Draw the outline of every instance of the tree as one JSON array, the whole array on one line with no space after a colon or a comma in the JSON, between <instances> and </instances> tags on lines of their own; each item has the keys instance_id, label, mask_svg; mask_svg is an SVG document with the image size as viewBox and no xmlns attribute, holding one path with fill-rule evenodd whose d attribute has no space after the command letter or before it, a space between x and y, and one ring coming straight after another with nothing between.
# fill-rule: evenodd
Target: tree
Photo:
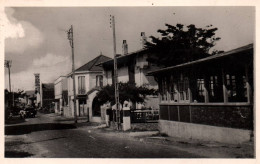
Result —
<instances>
[{"instance_id":1,"label":"tree","mask_svg":"<svg viewBox=\"0 0 260 164\"><path fill-rule=\"evenodd\" d=\"M130 83L121 83L120 81L119 86L119 100L122 105L125 100L130 100L134 103L140 103L144 102L147 95L157 95L157 90L153 89L150 89L144 86L141 86L137 87L136 84ZM111 102L112 105L115 104L115 89L114 85L108 85L104 87L97 93L98 102L101 104L104 104L108 102Z\"/></svg>"},{"instance_id":2,"label":"tree","mask_svg":"<svg viewBox=\"0 0 260 164\"><path fill-rule=\"evenodd\" d=\"M212 25L206 26L206 29L198 28L192 24L188 26L184 27L184 25L180 24L173 26L169 24L164 25L168 28L165 30L158 29L160 30L156 31L162 35L158 38L150 35L151 41L146 43L146 48L154 55L150 55L148 61L159 65L170 66L179 64L195 60L219 53L224 51L220 51L214 50L210 52L210 49L215 46L215 43L221 39L215 36L215 32L217 31L217 28L213 28Z\"/></svg>"}]
</instances>

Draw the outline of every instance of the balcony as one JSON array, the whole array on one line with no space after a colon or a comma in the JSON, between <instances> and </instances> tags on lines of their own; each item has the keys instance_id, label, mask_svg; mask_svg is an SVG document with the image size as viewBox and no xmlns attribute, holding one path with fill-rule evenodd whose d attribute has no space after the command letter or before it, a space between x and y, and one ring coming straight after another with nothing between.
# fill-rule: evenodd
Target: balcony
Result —
<instances>
[{"instance_id":1,"label":"balcony","mask_svg":"<svg viewBox=\"0 0 260 164\"><path fill-rule=\"evenodd\" d=\"M78 91L78 95L85 95L86 94L86 90L84 89L79 89Z\"/></svg>"}]
</instances>

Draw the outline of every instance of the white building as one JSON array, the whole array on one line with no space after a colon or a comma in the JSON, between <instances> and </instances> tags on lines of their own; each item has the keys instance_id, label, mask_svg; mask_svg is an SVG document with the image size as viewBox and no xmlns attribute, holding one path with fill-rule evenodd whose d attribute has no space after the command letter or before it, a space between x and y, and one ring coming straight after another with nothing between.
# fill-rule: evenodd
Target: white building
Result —
<instances>
[{"instance_id":1,"label":"white building","mask_svg":"<svg viewBox=\"0 0 260 164\"><path fill-rule=\"evenodd\" d=\"M127 51L128 47L126 41L127 40L123 40L122 48L122 52L123 54L118 57L117 56L117 60L118 66L117 64L118 72L118 82L122 82L124 83L129 82L134 83L138 86L145 86L149 88L158 89L158 85L153 76L146 76L146 75L149 71L153 71L158 69L158 67L154 65L147 61L148 55L150 55L147 50L147 49L144 48L144 44L146 40L146 38L144 32L142 32L141 35L141 40L142 48L139 50L134 52L128 53ZM113 80L114 74L114 60L112 59L110 60L102 63L105 73L104 84L106 85L110 84L109 85L113 84L114 78ZM159 105L158 96L149 96L145 103L145 107L149 108L150 107L154 109L159 109ZM142 107L138 103L136 107L138 109Z\"/></svg>"},{"instance_id":2,"label":"white building","mask_svg":"<svg viewBox=\"0 0 260 164\"><path fill-rule=\"evenodd\" d=\"M72 73L71 73L67 75L68 95L68 108L64 109L64 112L65 116L74 116L74 105L73 101L76 99L76 110L77 116L88 116L89 120L89 121L96 122L101 122L101 113L100 106L97 102L95 98L96 94L103 85L103 80L104 72L102 67L100 66L96 66L100 63L112 59L101 54L97 57L82 66L75 70L75 84L76 92L75 90L76 98L75 99L74 96L73 85Z\"/></svg>"},{"instance_id":3,"label":"white building","mask_svg":"<svg viewBox=\"0 0 260 164\"><path fill-rule=\"evenodd\" d=\"M54 82L54 86L55 100L55 113L63 114L62 112L64 108L64 106L66 107L68 103L68 94L67 81L67 77L65 76L61 76L57 78Z\"/></svg>"}]
</instances>

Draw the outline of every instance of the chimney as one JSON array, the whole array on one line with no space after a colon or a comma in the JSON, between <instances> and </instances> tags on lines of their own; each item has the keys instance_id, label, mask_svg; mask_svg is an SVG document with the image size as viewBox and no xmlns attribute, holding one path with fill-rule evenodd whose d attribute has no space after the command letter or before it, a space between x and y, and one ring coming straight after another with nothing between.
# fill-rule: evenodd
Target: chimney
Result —
<instances>
[{"instance_id":1,"label":"chimney","mask_svg":"<svg viewBox=\"0 0 260 164\"><path fill-rule=\"evenodd\" d=\"M145 35L145 32L141 32L141 39L140 40L141 44L141 48L145 48L145 45L147 41L147 39Z\"/></svg>"},{"instance_id":2,"label":"chimney","mask_svg":"<svg viewBox=\"0 0 260 164\"><path fill-rule=\"evenodd\" d=\"M122 55L124 55L128 54L128 46L126 40L123 40L122 47Z\"/></svg>"}]
</instances>

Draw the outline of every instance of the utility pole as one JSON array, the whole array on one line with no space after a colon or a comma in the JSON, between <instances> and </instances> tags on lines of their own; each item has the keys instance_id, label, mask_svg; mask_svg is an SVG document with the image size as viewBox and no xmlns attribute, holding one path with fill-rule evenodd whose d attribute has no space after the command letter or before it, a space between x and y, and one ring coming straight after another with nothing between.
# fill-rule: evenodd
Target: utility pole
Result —
<instances>
[{"instance_id":1,"label":"utility pole","mask_svg":"<svg viewBox=\"0 0 260 164\"><path fill-rule=\"evenodd\" d=\"M115 95L116 111L117 128L119 131L120 127L120 111L119 96L118 79L117 63L116 50L116 43L115 26L115 20L114 16L111 16L110 14L110 22L111 20L110 24L112 25L113 34L113 38L114 52L114 77L115 91Z\"/></svg>"},{"instance_id":2,"label":"utility pole","mask_svg":"<svg viewBox=\"0 0 260 164\"><path fill-rule=\"evenodd\" d=\"M74 102L73 100L74 106L74 122L77 123L77 113L76 109L77 111L76 106L76 95L75 90L76 92L75 83L75 75L74 60L74 49L73 34L73 27L71 24L71 28L67 31L68 37L69 42L70 40L70 44L72 51L72 70L73 84L73 88Z\"/></svg>"},{"instance_id":3,"label":"utility pole","mask_svg":"<svg viewBox=\"0 0 260 164\"><path fill-rule=\"evenodd\" d=\"M12 62L12 60L5 60L5 67L8 68L9 80L9 91L11 94L11 84L10 71L11 66ZM14 104L14 99L13 101L13 106ZM13 95L13 97L14 97L14 96Z\"/></svg>"}]
</instances>

